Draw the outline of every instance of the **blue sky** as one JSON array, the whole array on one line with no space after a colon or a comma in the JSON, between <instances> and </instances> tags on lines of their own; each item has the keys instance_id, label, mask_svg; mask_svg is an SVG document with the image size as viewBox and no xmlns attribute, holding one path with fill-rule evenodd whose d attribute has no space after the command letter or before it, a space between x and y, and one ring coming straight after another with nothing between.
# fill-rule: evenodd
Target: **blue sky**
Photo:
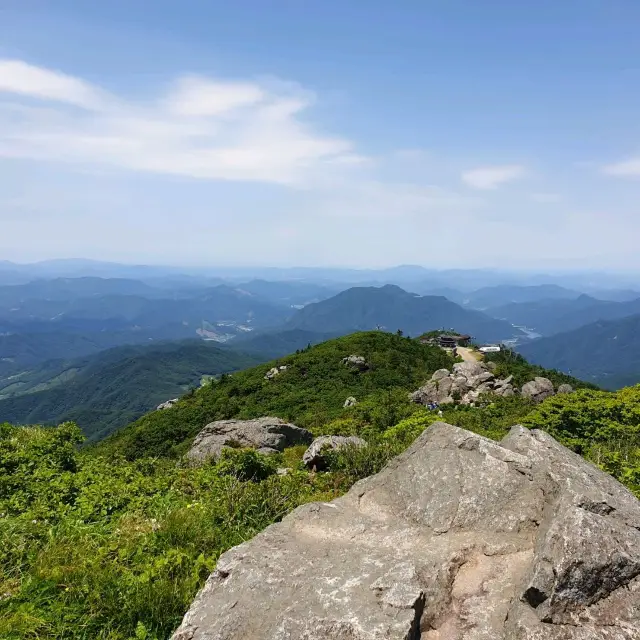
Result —
<instances>
[{"instance_id":1,"label":"blue sky","mask_svg":"<svg viewBox=\"0 0 640 640\"><path fill-rule=\"evenodd\" d=\"M199 265L231 264L384 266L407 262L438 267L588 268L640 269L640 4L634 0L527 0L281 1L116 0L106 3L64 0L3 0L0 13L0 258L23 261L57 257L85 257L125 261Z\"/></svg>"}]
</instances>

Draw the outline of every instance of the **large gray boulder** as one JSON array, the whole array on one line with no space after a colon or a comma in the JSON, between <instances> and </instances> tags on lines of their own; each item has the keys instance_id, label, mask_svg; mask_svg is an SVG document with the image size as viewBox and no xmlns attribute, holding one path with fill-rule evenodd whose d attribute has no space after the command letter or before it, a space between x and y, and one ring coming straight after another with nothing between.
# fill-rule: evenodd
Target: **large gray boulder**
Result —
<instances>
[{"instance_id":1,"label":"large gray boulder","mask_svg":"<svg viewBox=\"0 0 640 640\"><path fill-rule=\"evenodd\" d=\"M500 444L442 422L433 425L405 452L376 475L356 484L346 495L330 503L308 503L249 541L224 553L175 634L174 640L571 640L637 640L640 636L640 502L620 484L542 432L515 427Z\"/></svg>"},{"instance_id":2,"label":"large gray boulder","mask_svg":"<svg viewBox=\"0 0 640 640\"><path fill-rule=\"evenodd\" d=\"M317 437L305 452L302 459L304 464L311 468L322 470L326 468L327 460L326 454L331 451L338 450L350 446L361 447L367 444L365 440L356 436L342 436L330 435Z\"/></svg>"},{"instance_id":3,"label":"large gray boulder","mask_svg":"<svg viewBox=\"0 0 640 640\"><path fill-rule=\"evenodd\" d=\"M313 438L312 434L307 430L288 423L278 418L268 417L264 417L251 420L222 420L213 422L205 426L196 437L191 448L185 456L192 462L199 462L218 457L224 446L238 448L254 448L265 454L277 453L287 447L302 444L309 444Z\"/></svg>"},{"instance_id":4,"label":"large gray boulder","mask_svg":"<svg viewBox=\"0 0 640 640\"><path fill-rule=\"evenodd\" d=\"M564 383L564 384L559 385L557 392L559 394L569 394L574 392L574 388L569 384Z\"/></svg>"},{"instance_id":5,"label":"large gray boulder","mask_svg":"<svg viewBox=\"0 0 640 640\"><path fill-rule=\"evenodd\" d=\"M548 397L553 396L555 392L553 384L549 379L542 377L536 377L534 380L526 383L522 386L521 393L523 397L531 398L535 403L539 403Z\"/></svg>"}]
</instances>

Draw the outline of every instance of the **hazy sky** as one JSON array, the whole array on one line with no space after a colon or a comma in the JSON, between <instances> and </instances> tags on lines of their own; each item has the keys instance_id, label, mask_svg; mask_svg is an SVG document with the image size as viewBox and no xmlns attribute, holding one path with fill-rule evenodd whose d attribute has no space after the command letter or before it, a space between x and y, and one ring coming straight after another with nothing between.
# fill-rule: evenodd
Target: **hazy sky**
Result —
<instances>
[{"instance_id":1,"label":"hazy sky","mask_svg":"<svg viewBox=\"0 0 640 640\"><path fill-rule=\"evenodd\" d=\"M1 0L0 15L0 259L25 261L57 257L80 257L137 262L216 265L233 264L383 266L408 262L427 266L578 267L640 268L640 2L634 0L237 0L233 2L210 0Z\"/></svg>"}]
</instances>

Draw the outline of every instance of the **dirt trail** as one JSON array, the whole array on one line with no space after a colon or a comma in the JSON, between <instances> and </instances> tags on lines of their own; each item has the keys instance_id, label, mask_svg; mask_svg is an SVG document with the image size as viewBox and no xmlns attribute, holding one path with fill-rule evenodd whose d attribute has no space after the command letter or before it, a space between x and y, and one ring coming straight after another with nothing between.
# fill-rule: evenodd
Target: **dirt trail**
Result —
<instances>
[{"instance_id":1,"label":"dirt trail","mask_svg":"<svg viewBox=\"0 0 640 640\"><path fill-rule=\"evenodd\" d=\"M480 353L468 347L457 347L457 354L465 361L472 362L476 362L482 359Z\"/></svg>"}]
</instances>

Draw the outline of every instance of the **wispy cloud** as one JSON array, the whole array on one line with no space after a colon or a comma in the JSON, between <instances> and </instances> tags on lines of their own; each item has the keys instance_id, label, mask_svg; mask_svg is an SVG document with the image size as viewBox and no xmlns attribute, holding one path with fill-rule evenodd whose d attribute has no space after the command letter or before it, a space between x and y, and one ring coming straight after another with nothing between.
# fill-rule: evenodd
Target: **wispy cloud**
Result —
<instances>
[{"instance_id":1,"label":"wispy cloud","mask_svg":"<svg viewBox=\"0 0 640 640\"><path fill-rule=\"evenodd\" d=\"M603 167L603 172L606 174L615 176L635 178L640 176L640 157L634 157L618 163L616 163Z\"/></svg>"},{"instance_id":2,"label":"wispy cloud","mask_svg":"<svg viewBox=\"0 0 640 640\"><path fill-rule=\"evenodd\" d=\"M524 177L527 173L525 168L519 165L504 165L502 166L490 166L480 167L464 172L461 177L463 182L474 188L484 190L491 190L496 189L504 184Z\"/></svg>"},{"instance_id":3,"label":"wispy cloud","mask_svg":"<svg viewBox=\"0 0 640 640\"><path fill-rule=\"evenodd\" d=\"M242 180L290 184L304 183L316 172L337 166L354 165L362 160L349 140L321 132L304 121L304 112L313 105L314 96L291 84L262 81L244 82L223 81L199 76L180 77L167 91L150 102L133 102L110 93L79 78L14 60L0 61L0 157L25 158L82 164L111 165L122 169L218 180Z\"/></svg>"}]
</instances>

